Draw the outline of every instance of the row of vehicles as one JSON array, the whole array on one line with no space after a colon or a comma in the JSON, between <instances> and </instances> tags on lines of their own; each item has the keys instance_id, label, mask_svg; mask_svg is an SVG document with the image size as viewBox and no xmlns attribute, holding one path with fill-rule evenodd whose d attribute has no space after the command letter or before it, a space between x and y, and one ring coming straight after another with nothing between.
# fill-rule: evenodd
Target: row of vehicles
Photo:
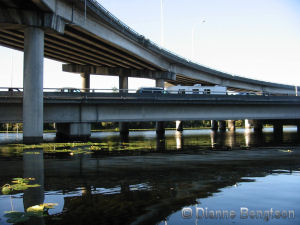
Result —
<instances>
[{"instance_id":1,"label":"row of vehicles","mask_svg":"<svg viewBox=\"0 0 300 225\"><path fill-rule=\"evenodd\" d=\"M227 88L228 87L216 85L214 86L203 86L200 84L196 84L193 86L183 86L179 85L175 86L171 86L164 89L165 88L155 87L142 87L137 90L136 93L141 94L191 94L210 95L256 95L256 93L254 92L238 92L228 91ZM76 93L81 92L81 90L76 88L65 87L63 88L57 89L57 91L62 92Z\"/></svg>"},{"instance_id":2,"label":"row of vehicles","mask_svg":"<svg viewBox=\"0 0 300 225\"><path fill-rule=\"evenodd\" d=\"M143 94L151 93L168 94L197 94L216 95L226 95L227 93L227 87L217 85L215 86L203 86L200 84L196 84L193 86L182 86L180 85L167 87L166 89L157 87L146 87L138 89L136 93Z\"/></svg>"}]
</instances>

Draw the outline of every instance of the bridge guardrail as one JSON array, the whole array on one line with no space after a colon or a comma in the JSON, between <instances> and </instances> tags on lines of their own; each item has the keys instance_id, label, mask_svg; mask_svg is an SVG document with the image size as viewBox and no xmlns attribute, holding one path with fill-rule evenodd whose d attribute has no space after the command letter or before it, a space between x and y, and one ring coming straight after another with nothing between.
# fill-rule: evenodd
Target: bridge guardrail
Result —
<instances>
[{"instance_id":1,"label":"bridge guardrail","mask_svg":"<svg viewBox=\"0 0 300 225\"><path fill-rule=\"evenodd\" d=\"M182 95L234 95L261 96L297 96L297 93L296 93L292 95L288 93L284 94L280 93L256 92L252 91L247 92L225 91L227 92L221 91L222 92L212 90L208 93L204 91L197 91L197 93L194 91L189 91L187 90L182 93L178 91L166 90L164 90L164 91L160 93L159 94L163 95L163 94ZM88 94L106 93L115 94L121 94L126 95L127 93L131 94L133 93L137 93L138 90L134 89L119 89L115 88L109 89L95 89L68 87L64 87L60 88L43 88L44 92L63 93L67 93L72 94L81 93L81 95ZM23 89L22 87L0 87L0 92L5 93L10 97L11 96L15 96L22 95ZM141 95L145 95L158 94L159 93L140 93L138 94Z\"/></svg>"}]
</instances>

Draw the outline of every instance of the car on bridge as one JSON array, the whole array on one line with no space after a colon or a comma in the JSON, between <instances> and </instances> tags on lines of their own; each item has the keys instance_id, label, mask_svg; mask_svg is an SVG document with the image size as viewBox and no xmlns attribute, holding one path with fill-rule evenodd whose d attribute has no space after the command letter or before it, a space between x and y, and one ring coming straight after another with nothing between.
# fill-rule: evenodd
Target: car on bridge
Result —
<instances>
[{"instance_id":1,"label":"car on bridge","mask_svg":"<svg viewBox=\"0 0 300 225\"><path fill-rule=\"evenodd\" d=\"M81 92L80 89L71 87L65 87L57 89L59 92L70 93L80 93Z\"/></svg>"},{"instance_id":2,"label":"car on bridge","mask_svg":"<svg viewBox=\"0 0 300 225\"><path fill-rule=\"evenodd\" d=\"M165 88L156 87L143 87L139 88L136 92L136 93L141 94L166 94L169 93L165 90L163 89Z\"/></svg>"},{"instance_id":3,"label":"car on bridge","mask_svg":"<svg viewBox=\"0 0 300 225\"><path fill-rule=\"evenodd\" d=\"M215 95L226 95L227 93L227 87L217 85L213 86L203 86L200 84L196 84L193 86L183 86L179 85L175 86L171 86L167 88L168 93L173 94L196 94Z\"/></svg>"}]
</instances>

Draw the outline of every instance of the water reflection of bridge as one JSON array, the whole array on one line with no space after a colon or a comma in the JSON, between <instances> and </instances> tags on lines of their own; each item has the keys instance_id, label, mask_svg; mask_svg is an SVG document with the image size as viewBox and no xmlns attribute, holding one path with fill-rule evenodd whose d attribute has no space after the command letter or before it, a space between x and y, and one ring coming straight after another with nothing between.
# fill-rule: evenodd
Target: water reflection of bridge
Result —
<instances>
[{"instance_id":1,"label":"water reflection of bridge","mask_svg":"<svg viewBox=\"0 0 300 225\"><path fill-rule=\"evenodd\" d=\"M1 173L0 180L4 181L10 177L17 177L24 172L24 176L35 177L37 182L42 185L41 188L33 188L26 191L23 196L24 208L44 202L44 194L62 193L64 197L63 213L55 215L61 220L51 220L52 216L32 221L31 224L105 224L110 223L121 224L153 224L162 220L175 211L179 210L184 206L196 203L197 199L205 198L217 192L222 188L234 185L240 182L254 181L250 177L265 176L271 171L278 168L292 171L299 168L299 161L300 155L298 150L291 154L277 155L272 154L269 158L259 160L249 157L243 157L239 160L229 160L225 157L228 152L224 151L222 156L214 157L214 160L205 160L206 155L192 155L188 161L182 161L180 155L165 155L160 157L159 155L120 157L93 157L86 155L81 155L65 158L56 158L45 156L41 150L33 150L26 153L22 160L15 160L12 166L7 166L12 163L5 160L1 165L1 169L6 168L6 174ZM72 197L67 197L68 193L72 193Z\"/></svg>"}]
</instances>

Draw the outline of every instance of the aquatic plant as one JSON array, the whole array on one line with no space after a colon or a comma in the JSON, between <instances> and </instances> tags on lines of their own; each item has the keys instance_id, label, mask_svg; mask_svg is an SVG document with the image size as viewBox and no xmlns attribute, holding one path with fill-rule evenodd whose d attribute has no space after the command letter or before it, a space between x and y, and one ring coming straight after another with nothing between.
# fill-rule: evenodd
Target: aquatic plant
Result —
<instances>
[{"instance_id":1,"label":"aquatic plant","mask_svg":"<svg viewBox=\"0 0 300 225\"><path fill-rule=\"evenodd\" d=\"M23 191L29 188L39 187L41 185L37 184L29 184L29 182L35 180L35 178L13 178L12 181L13 184L6 184L3 186L2 187L2 192L4 195L8 195L12 193L14 191Z\"/></svg>"},{"instance_id":2,"label":"aquatic plant","mask_svg":"<svg viewBox=\"0 0 300 225\"><path fill-rule=\"evenodd\" d=\"M4 217L8 218L7 221L7 223L11 223L13 224L18 223L22 223L27 221L32 217L44 217L48 216L48 210L53 208L59 204L56 203L46 203L38 205L37 205L27 208L26 212L8 211L6 211Z\"/></svg>"}]
</instances>

